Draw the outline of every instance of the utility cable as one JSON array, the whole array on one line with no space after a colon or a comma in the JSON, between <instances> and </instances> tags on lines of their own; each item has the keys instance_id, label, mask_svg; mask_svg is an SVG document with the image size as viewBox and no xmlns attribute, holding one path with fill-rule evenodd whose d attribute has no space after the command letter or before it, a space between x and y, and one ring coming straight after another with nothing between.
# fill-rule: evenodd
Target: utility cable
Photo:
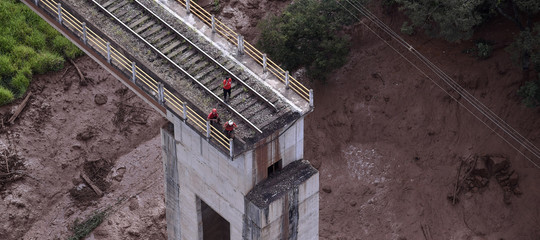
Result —
<instances>
[{"instance_id":1,"label":"utility cable","mask_svg":"<svg viewBox=\"0 0 540 240\"><path fill-rule=\"evenodd\" d=\"M363 5L358 2L353 3L352 0L346 0L351 6L386 33L407 49L448 85L484 116L518 143L538 158L540 158L540 150L533 144L519 133L463 88L445 73L420 53L367 9ZM348 8L343 5L339 0L335 0L339 5L355 18L393 50L409 63L427 78L429 79L444 92L492 131L535 166L540 169L540 166L515 146L486 122L482 120L479 116L461 102L432 78L424 71L377 33Z\"/></svg>"}]
</instances>

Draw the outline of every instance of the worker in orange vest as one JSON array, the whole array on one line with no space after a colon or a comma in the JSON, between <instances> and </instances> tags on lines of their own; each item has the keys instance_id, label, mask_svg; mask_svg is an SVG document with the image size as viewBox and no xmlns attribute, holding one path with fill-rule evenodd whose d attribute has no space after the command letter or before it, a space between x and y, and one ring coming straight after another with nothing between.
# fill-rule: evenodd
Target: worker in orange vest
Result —
<instances>
[{"instance_id":1,"label":"worker in orange vest","mask_svg":"<svg viewBox=\"0 0 540 240\"><path fill-rule=\"evenodd\" d=\"M225 131L225 135L229 138L234 138L234 131L237 126L232 120L229 120L224 126Z\"/></svg>"},{"instance_id":2,"label":"worker in orange vest","mask_svg":"<svg viewBox=\"0 0 540 240\"><path fill-rule=\"evenodd\" d=\"M217 108L216 110L215 108L211 110L213 111L208 115L207 120L213 125L215 123L220 124L220 118L217 112Z\"/></svg>"},{"instance_id":3,"label":"worker in orange vest","mask_svg":"<svg viewBox=\"0 0 540 240\"><path fill-rule=\"evenodd\" d=\"M226 77L224 81L223 79L223 84L224 100L226 103L227 99L227 93L229 96L229 100L231 96L232 80L230 77Z\"/></svg>"}]
</instances>

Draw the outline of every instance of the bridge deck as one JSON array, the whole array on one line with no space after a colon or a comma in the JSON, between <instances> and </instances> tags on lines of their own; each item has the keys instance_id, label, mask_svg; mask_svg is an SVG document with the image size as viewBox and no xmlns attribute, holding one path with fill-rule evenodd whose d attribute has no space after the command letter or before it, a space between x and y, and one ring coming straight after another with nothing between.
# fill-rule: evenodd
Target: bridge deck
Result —
<instances>
[{"instance_id":1,"label":"bridge deck","mask_svg":"<svg viewBox=\"0 0 540 240\"><path fill-rule=\"evenodd\" d=\"M171 86L186 99L195 105L202 112L208 112L213 108L219 108L223 121L232 119L240 125L236 135L249 143L254 141L293 121L300 116L298 108L289 103L273 90L262 84L256 78L217 49L211 44L205 41L199 34L184 26L182 22L168 15L151 1L142 1L148 8L140 6L138 1L108 0L87 1L68 0L64 1L88 21L99 27L111 39L139 60L159 77ZM226 104L222 99L221 83L224 76L233 76L233 98Z\"/></svg>"}]
</instances>

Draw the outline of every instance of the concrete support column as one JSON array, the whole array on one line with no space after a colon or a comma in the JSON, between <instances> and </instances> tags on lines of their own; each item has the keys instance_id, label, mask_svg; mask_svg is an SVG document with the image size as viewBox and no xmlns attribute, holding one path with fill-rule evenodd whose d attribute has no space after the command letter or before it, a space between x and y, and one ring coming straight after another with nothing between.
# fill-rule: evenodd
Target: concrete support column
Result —
<instances>
[{"instance_id":1,"label":"concrete support column","mask_svg":"<svg viewBox=\"0 0 540 240\"><path fill-rule=\"evenodd\" d=\"M164 178L165 182L166 211L167 233L168 239L172 239L177 240L181 239L180 218L180 190L176 144L174 136L174 129L172 133L170 127L165 127L161 129L163 159L163 163L165 176Z\"/></svg>"},{"instance_id":2,"label":"concrete support column","mask_svg":"<svg viewBox=\"0 0 540 240\"><path fill-rule=\"evenodd\" d=\"M309 104L312 109L314 106L314 98L313 89L310 89L309 92Z\"/></svg>"},{"instance_id":3,"label":"concrete support column","mask_svg":"<svg viewBox=\"0 0 540 240\"><path fill-rule=\"evenodd\" d=\"M189 16L190 12L190 0L185 0L186 4L186 12Z\"/></svg>"}]
</instances>

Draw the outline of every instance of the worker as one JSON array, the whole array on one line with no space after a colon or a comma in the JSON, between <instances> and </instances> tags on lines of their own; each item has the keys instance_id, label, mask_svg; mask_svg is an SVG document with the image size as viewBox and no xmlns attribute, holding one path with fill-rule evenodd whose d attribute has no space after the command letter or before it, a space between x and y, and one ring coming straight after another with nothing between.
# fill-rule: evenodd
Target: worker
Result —
<instances>
[{"instance_id":1,"label":"worker","mask_svg":"<svg viewBox=\"0 0 540 240\"><path fill-rule=\"evenodd\" d=\"M223 84L224 100L226 103L227 99L227 95L229 96L229 100L231 96L232 80L230 77L226 77L224 81L223 79Z\"/></svg>"},{"instance_id":2,"label":"worker","mask_svg":"<svg viewBox=\"0 0 540 240\"><path fill-rule=\"evenodd\" d=\"M225 131L225 135L229 138L234 138L234 129L238 127L237 126L232 120L229 120L224 126Z\"/></svg>"},{"instance_id":3,"label":"worker","mask_svg":"<svg viewBox=\"0 0 540 240\"><path fill-rule=\"evenodd\" d=\"M215 108L211 110L213 111L208 115L207 119L212 125L216 123L219 124L220 124L220 118L217 112L217 108L216 110Z\"/></svg>"}]
</instances>

